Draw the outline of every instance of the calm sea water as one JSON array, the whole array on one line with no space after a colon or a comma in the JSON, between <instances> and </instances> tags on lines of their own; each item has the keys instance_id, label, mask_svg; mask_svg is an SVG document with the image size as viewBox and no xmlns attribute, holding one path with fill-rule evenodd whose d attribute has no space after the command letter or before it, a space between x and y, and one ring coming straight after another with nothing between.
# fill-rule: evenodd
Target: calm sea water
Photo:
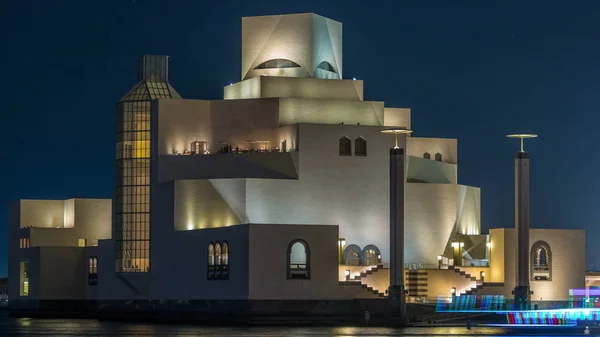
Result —
<instances>
[{"instance_id":1,"label":"calm sea water","mask_svg":"<svg viewBox=\"0 0 600 337\"><path fill-rule=\"evenodd\" d=\"M112 322L103 322L92 320L39 319L17 318L9 318L0 313L0 335L5 336L84 336L88 337L99 336L235 336L283 336L287 337L306 336L420 336L418 337L455 335L472 336L483 336L516 335L507 330L501 328L475 327L470 331L463 327L433 327L394 329L388 328L359 328L349 327L327 328L308 328L256 327L242 328L210 327L183 325L165 325L143 324ZM545 333L538 334L534 329L521 334L541 336L555 335L572 336L583 335L583 330L578 328L570 331L557 331L551 334ZM593 335L600 331L591 331Z\"/></svg>"}]
</instances>

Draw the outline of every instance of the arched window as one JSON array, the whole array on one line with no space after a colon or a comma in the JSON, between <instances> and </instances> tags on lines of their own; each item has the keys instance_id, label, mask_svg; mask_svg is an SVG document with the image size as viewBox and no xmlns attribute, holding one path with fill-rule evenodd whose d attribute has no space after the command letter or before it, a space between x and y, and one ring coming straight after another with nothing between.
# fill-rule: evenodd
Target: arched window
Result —
<instances>
[{"instance_id":1,"label":"arched window","mask_svg":"<svg viewBox=\"0 0 600 337\"><path fill-rule=\"evenodd\" d=\"M221 244L217 241L215 244L215 269L214 278L217 279L221 279L222 277L222 255L221 257L222 249Z\"/></svg>"},{"instance_id":2,"label":"arched window","mask_svg":"<svg viewBox=\"0 0 600 337\"><path fill-rule=\"evenodd\" d=\"M221 253L221 278L224 279L228 279L229 277L229 268L228 261L229 263L228 256L228 244L225 240L222 244Z\"/></svg>"},{"instance_id":3,"label":"arched window","mask_svg":"<svg viewBox=\"0 0 600 337\"><path fill-rule=\"evenodd\" d=\"M209 279L214 279L215 277L216 266L215 265L215 247L214 245L211 241L208 246L208 250L207 277Z\"/></svg>"},{"instance_id":4,"label":"arched window","mask_svg":"<svg viewBox=\"0 0 600 337\"><path fill-rule=\"evenodd\" d=\"M98 258L94 256L95 257L90 257L88 261L88 284L91 285L97 285L98 279Z\"/></svg>"},{"instance_id":5,"label":"arched window","mask_svg":"<svg viewBox=\"0 0 600 337\"><path fill-rule=\"evenodd\" d=\"M546 281L551 280L552 272L552 255L550 247L545 241L536 241L531 248L530 257L531 275L531 279L537 281Z\"/></svg>"},{"instance_id":6,"label":"arched window","mask_svg":"<svg viewBox=\"0 0 600 337\"><path fill-rule=\"evenodd\" d=\"M440 161L441 163L442 159L442 154L440 153L436 153L435 155L435 159L436 161Z\"/></svg>"},{"instance_id":7,"label":"arched window","mask_svg":"<svg viewBox=\"0 0 600 337\"><path fill-rule=\"evenodd\" d=\"M323 61L316 67L319 69L325 70L327 71L336 73L335 69L333 67L329 62L325 61Z\"/></svg>"},{"instance_id":8,"label":"arched window","mask_svg":"<svg viewBox=\"0 0 600 337\"><path fill-rule=\"evenodd\" d=\"M215 258L214 249L214 245L211 241L208 246L208 265L215 265Z\"/></svg>"},{"instance_id":9,"label":"arched window","mask_svg":"<svg viewBox=\"0 0 600 337\"><path fill-rule=\"evenodd\" d=\"M221 253L221 264L224 265L228 265L228 244L227 242L223 242L222 244Z\"/></svg>"},{"instance_id":10,"label":"arched window","mask_svg":"<svg viewBox=\"0 0 600 337\"><path fill-rule=\"evenodd\" d=\"M222 259L221 252L222 252L221 248L221 244L218 242L216 242L215 247L215 255L214 253L216 260L216 265L221 265Z\"/></svg>"},{"instance_id":11,"label":"arched window","mask_svg":"<svg viewBox=\"0 0 600 337\"><path fill-rule=\"evenodd\" d=\"M344 250L343 255L343 263L346 265L352 265L356 266L360 265L360 259L361 251L360 247L354 244L352 244L347 246Z\"/></svg>"},{"instance_id":12,"label":"arched window","mask_svg":"<svg viewBox=\"0 0 600 337\"><path fill-rule=\"evenodd\" d=\"M365 139L361 137L359 137L355 139L355 156L366 156L367 154L367 143Z\"/></svg>"},{"instance_id":13,"label":"arched window","mask_svg":"<svg viewBox=\"0 0 600 337\"><path fill-rule=\"evenodd\" d=\"M431 159L431 157L430 153L426 152L423 154L423 158L427 159Z\"/></svg>"},{"instance_id":14,"label":"arched window","mask_svg":"<svg viewBox=\"0 0 600 337\"><path fill-rule=\"evenodd\" d=\"M293 241L289 244L287 253L288 259L288 279L310 279L310 254L308 244L302 240L298 239Z\"/></svg>"},{"instance_id":15,"label":"arched window","mask_svg":"<svg viewBox=\"0 0 600 337\"><path fill-rule=\"evenodd\" d=\"M262 69L281 68L288 68L299 67L301 66L292 61L285 59L273 59L267 61L260 64L256 67L253 69Z\"/></svg>"},{"instance_id":16,"label":"arched window","mask_svg":"<svg viewBox=\"0 0 600 337\"><path fill-rule=\"evenodd\" d=\"M379 248L373 245L369 245L364 248L363 247L362 256L362 265L379 265L381 262L381 254Z\"/></svg>"},{"instance_id":17,"label":"arched window","mask_svg":"<svg viewBox=\"0 0 600 337\"><path fill-rule=\"evenodd\" d=\"M339 139L339 155L342 156L350 156L352 155L351 146L351 141L348 137L343 137Z\"/></svg>"}]
</instances>

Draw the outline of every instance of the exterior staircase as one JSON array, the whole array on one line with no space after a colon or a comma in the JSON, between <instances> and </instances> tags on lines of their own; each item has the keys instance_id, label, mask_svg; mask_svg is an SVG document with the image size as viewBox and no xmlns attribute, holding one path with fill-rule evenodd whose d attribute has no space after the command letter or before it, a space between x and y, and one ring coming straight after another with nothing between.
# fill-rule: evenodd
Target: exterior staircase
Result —
<instances>
[{"instance_id":1,"label":"exterior staircase","mask_svg":"<svg viewBox=\"0 0 600 337\"><path fill-rule=\"evenodd\" d=\"M467 295L476 295L477 291L483 288L483 282L482 282L475 277L464 271L459 268L457 268L453 266L449 266L448 269L450 269L462 276L472 281L476 282L476 285L467 290L463 291L465 292L460 293L460 296Z\"/></svg>"},{"instance_id":2,"label":"exterior staircase","mask_svg":"<svg viewBox=\"0 0 600 337\"><path fill-rule=\"evenodd\" d=\"M368 285L365 281L368 277L370 275L377 272L383 268L383 264L378 265L370 268L362 272L361 272L359 276L355 276L354 278L344 283L360 283L361 287L369 292L373 293L376 296L381 298L386 297L385 292L381 292Z\"/></svg>"}]
</instances>

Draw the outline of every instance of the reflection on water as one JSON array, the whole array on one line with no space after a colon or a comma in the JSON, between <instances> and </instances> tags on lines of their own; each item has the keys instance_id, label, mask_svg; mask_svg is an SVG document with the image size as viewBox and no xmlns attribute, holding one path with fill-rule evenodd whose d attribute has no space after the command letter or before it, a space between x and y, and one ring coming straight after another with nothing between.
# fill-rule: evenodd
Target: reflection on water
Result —
<instances>
[{"instance_id":1,"label":"reflection on water","mask_svg":"<svg viewBox=\"0 0 600 337\"><path fill-rule=\"evenodd\" d=\"M436 327L396 329L388 328L371 328L341 327L337 328L315 327L308 328L302 327L285 328L279 327L209 327L185 325L160 325L113 322L102 322L94 320L37 319L21 318L8 318L0 314L0 336L84 336L88 337L99 336L240 336L283 336L287 337L306 336L415 336L423 337L430 336L460 335L467 336L485 336L514 335L509 331L501 328L483 327L474 327L471 331L463 327ZM577 329L548 332L544 335L583 335L583 329ZM535 335L538 331L533 330L522 333L529 335Z\"/></svg>"}]
</instances>

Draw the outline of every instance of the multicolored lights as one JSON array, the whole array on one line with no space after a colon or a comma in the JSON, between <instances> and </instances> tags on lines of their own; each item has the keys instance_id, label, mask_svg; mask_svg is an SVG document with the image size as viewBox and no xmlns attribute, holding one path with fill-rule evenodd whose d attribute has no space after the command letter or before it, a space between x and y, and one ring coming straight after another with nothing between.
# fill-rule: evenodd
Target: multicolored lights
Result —
<instances>
[{"instance_id":1,"label":"multicolored lights","mask_svg":"<svg viewBox=\"0 0 600 337\"><path fill-rule=\"evenodd\" d=\"M533 310L513 310L512 300L506 300L502 295L473 295L453 296L450 298L438 298L436 309L437 312L489 313L506 315L508 324L505 326L569 326L594 321L600 321L600 289L572 289L570 292L570 300L562 303L562 309L560 304L548 302L532 304ZM539 304L546 305L553 304L552 309L541 309L537 310Z\"/></svg>"}]
</instances>

